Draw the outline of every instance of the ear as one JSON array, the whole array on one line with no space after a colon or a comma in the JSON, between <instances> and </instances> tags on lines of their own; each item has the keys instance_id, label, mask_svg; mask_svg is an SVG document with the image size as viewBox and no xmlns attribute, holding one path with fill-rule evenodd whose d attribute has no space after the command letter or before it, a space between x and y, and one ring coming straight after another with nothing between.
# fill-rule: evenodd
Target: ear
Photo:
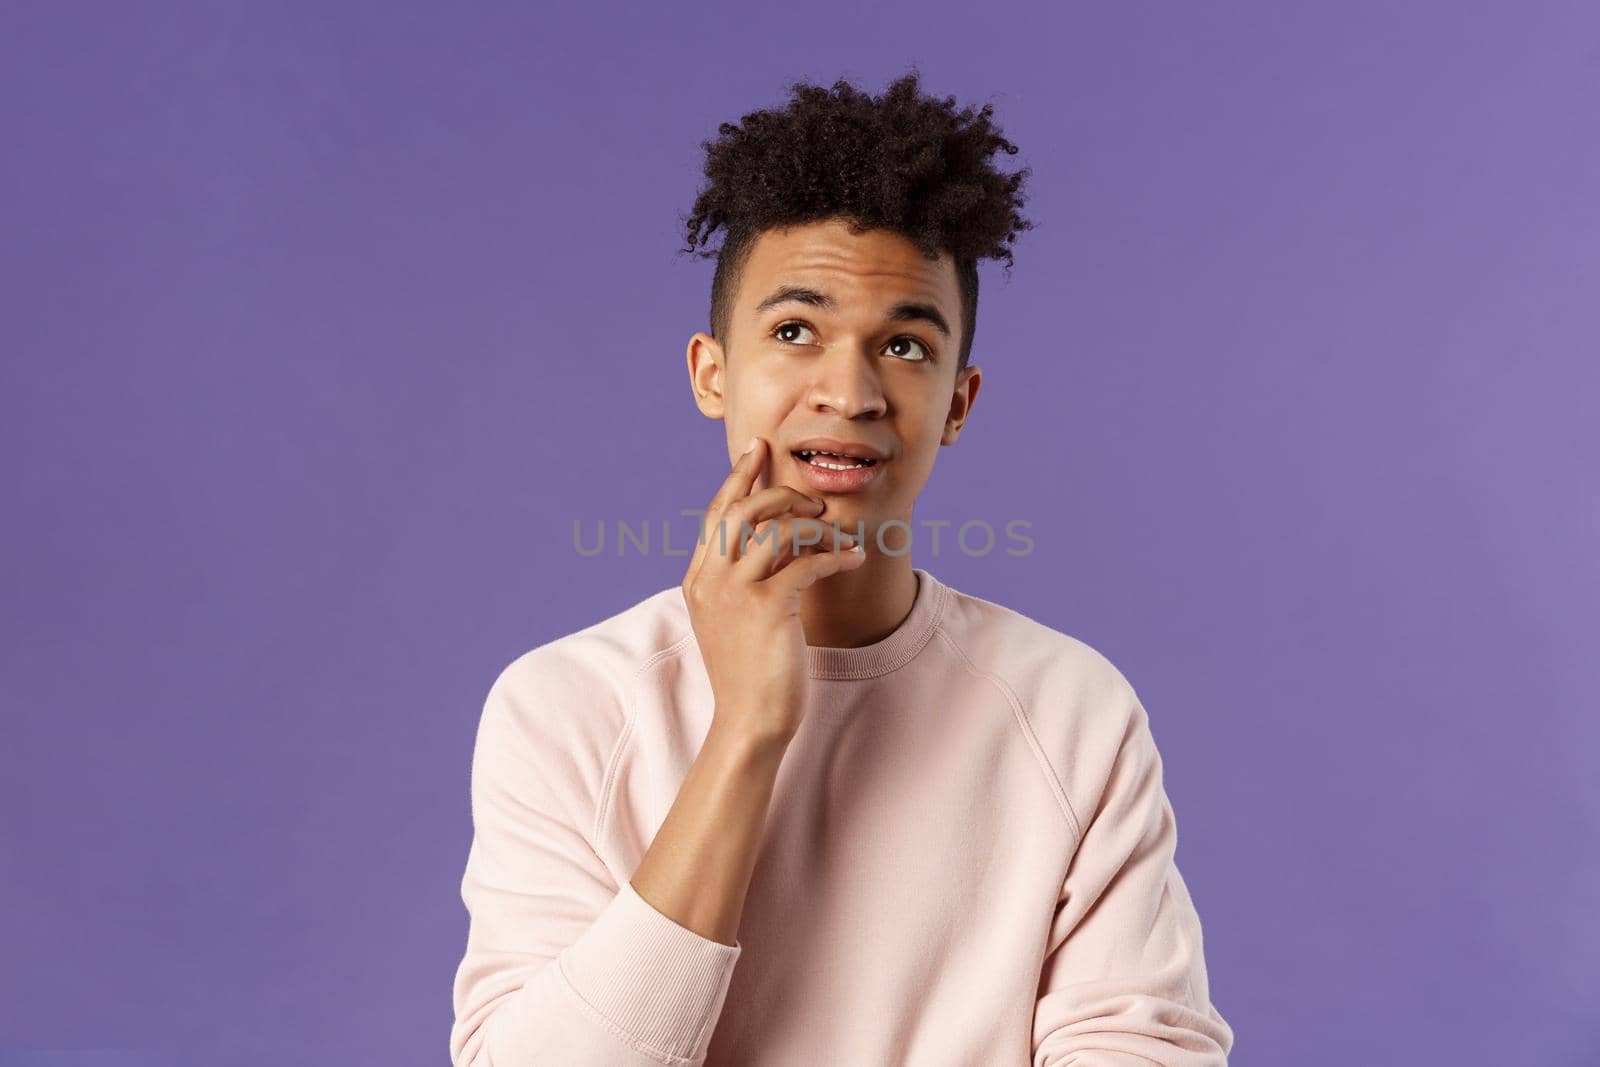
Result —
<instances>
[{"instance_id":1,"label":"ear","mask_svg":"<svg viewBox=\"0 0 1600 1067\"><path fill-rule=\"evenodd\" d=\"M692 390L699 410L708 418L720 420L725 416L724 388L725 384L725 355L721 343L703 330L692 335L688 342L686 355Z\"/></svg>"},{"instance_id":2,"label":"ear","mask_svg":"<svg viewBox=\"0 0 1600 1067\"><path fill-rule=\"evenodd\" d=\"M941 445L951 445L956 442L973 406L981 384L981 368L969 364L958 376L952 395L949 410L941 438Z\"/></svg>"}]
</instances>

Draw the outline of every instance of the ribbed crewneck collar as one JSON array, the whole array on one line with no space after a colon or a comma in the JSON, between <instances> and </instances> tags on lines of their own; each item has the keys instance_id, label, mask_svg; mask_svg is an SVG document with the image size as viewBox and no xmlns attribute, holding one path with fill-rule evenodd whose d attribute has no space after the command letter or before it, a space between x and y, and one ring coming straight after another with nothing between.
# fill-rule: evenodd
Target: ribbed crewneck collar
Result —
<instances>
[{"instance_id":1,"label":"ribbed crewneck collar","mask_svg":"<svg viewBox=\"0 0 1600 1067\"><path fill-rule=\"evenodd\" d=\"M905 665L924 647L933 634L944 605L947 588L925 569L913 567L918 582L917 591L911 610L894 631L875 643L857 647L831 647L806 645L810 677L820 679L864 679L889 673Z\"/></svg>"}]
</instances>

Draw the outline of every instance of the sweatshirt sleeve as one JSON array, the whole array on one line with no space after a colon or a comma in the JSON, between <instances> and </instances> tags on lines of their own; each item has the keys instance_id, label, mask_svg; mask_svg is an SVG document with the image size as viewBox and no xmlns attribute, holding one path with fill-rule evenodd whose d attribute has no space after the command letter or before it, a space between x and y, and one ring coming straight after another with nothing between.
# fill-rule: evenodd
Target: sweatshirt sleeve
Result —
<instances>
[{"instance_id":1,"label":"sweatshirt sleeve","mask_svg":"<svg viewBox=\"0 0 1600 1067\"><path fill-rule=\"evenodd\" d=\"M702 1064L742 946L704 938L660 913L602 861L591 843L599 790L610 753L605 740L620 732L608 721L605 691L582 682L583 674L536 650L507 668L489 690L480 721L471 766L472 837L460 890L469 918L466 948L453 980L452 1067L536 1067L540 1065L640 1067Z\"/></svg>"},{"instance_id":2,"label":"sweatshirt sleeve","mask_svg":"<svg viewBox=\"0 0 1600 1067\"><path fill-rule=\"evenodd\" d=\"M1152 738L1146 711L1126 685L1114 727L1083 761L1086 781L1101 783L1088 790L1070 789L1076 814L1083 820L1078 845L1066 872L1049 935L1032 1027L1033 1067L1226 1067L1233 1031L1210 1000L1200 920L1175 861L1176 831L1174 812L1163 787L1161 758Z\"/></svg>"}]
</instances>

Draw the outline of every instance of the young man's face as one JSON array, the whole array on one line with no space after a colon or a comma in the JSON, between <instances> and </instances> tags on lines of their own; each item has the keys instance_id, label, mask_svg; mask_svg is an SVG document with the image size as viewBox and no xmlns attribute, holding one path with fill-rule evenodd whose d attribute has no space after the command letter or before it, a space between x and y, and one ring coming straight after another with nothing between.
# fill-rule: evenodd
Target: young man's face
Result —
<instances>
[{"instance_id":1,"label":"young man's face","mask_svg":"<svg viewBox=\"0 0 1600 1067\"><path fill-rule=\"evenodd\" d=\"M956 374L961 328L961 297L953 259L947 253L930 262L906 237L878 229L854 235L843 221L830 220L763 232L754 243L734 298L729 337L722 343L698 331L689 341L688 362L698 405L707 417L724 420L730 461L736 460L751 435L762 435L769 444L768 472L755 488L782 483L826 502L818 520L851 530L863 521L869 538L890 518L910 522L914 504L931 471L939 446L955 443L977 393L981 376L976 365ZM881 457L866 471L835 473L811 469L791 451L818 436L868 448ZM885 531L883 545L896 551L906 544L907 530ZM810 299L781 298L788 286L812 291Z\"/></svg>"}]
</instances>

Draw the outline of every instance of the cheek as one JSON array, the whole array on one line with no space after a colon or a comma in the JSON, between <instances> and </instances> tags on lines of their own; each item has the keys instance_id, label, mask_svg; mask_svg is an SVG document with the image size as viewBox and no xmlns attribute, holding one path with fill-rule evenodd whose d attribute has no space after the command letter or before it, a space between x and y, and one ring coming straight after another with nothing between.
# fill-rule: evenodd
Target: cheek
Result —
<instances>
[{"instance_id":1,"label":"cheek","mask_svg":"<svg viewBox=\"0 0 1600 1067\"><path fill-rule=\"evenodd\" d=\"M772 374L748 373L730 379L724 399L729 411L738 413L752 428L752 432L764 432L777 428L803 394L791 383L784 382Z\"/></svg>"},{"instance_id":2,"label":"cheek","mask_svg":"<svg viewBox=\"0 0 1600 1067\"><path fill-rule=\"evenodd\" d=\"M938 436L923 440L902 454L900 463L896 464L900 469L899 473L901 482L922 480L928 476L935 464L940 447Z\"/></svg>"}]
</instances>

